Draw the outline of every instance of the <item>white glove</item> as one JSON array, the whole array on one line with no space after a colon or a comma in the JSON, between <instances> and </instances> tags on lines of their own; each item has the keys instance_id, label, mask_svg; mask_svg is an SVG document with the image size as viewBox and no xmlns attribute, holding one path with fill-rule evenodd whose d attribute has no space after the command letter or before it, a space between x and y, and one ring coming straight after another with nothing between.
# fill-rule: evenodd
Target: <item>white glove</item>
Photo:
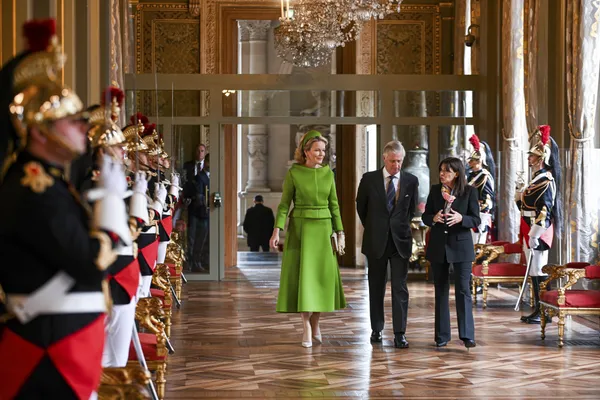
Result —
<instances>
[{"instance_id":1,"label":"white glove","mask_svg":"<svg viewBox=\"0 0 600 400\"><path fill-rule=\"evenodd\" d=\"M167 190L162 183L155 183L154 190L154 195L153 202L151 208L155 210L159 216L162 216L163 211L166 198L167 194Z\"/></svg>"},{"instance_id":2,"label":"white glove","mask_svg":"<svg viewBox=\"0 0 600 400\"><path fill-rule=\"evenodd\" d=\"M145 172L141 171L139 171L135 173L133 186L133 191L136 193L140 193L144 195L144 197L146 193L148 188L148 183L147 178Z\"/></svg>"},{"instance_id":3,"label":"white glove","mask_svg":"<svg viewBox=\"0 0 600 400\"><path fill-rule=\"evenodd\" d=\"M343 232L339 232L337 233L338 243L338 253L341 257L342 256L345 254L345 235Z\"/></svg>"},{"instance_id":4,"label":"white glove","mask_svg":"<svg viewBox=\"0 0 600 400\"><path fill-rule=\"evenodd\" d=\"M537 237L531 236L530 235L528 244L530 249L535 250L539 245L539 238Z\"/></svg>"},{"instance_id":5,"label":"white glove","mask_svg":"<svg viewBox=\"0 0 600 400\"><path fill-rule=\"evenodd\" d=\"M135 174L135 180L133 186L134 192L130 200L130 216L142 220L146 225L149 223L148 210L147 211L148 204L146 194L148 183L145 173L140 171Z\"/></svg>"},{"instance_id":6,"label":"white glove","mask_svg":"<svg viewBox=\"0 0 600 400\"><path fill-rule=\"evenodd\" d=\"M104 155L100 172L99 183L99 188L103 189L108 194L114 194L122 196L124 195L128 188L127 182L122 164L114 161L114 159L107 155Z\"/></svg>"},{"instance_id":7,"label":"white glove","mask_svg":"<svg viewBox=\"0 0 600 400\"><path fill-rule=\"evenodd\" d=\"M180 187L179 188L180 180L179 175L175 173L173 173L171 179L171 185L169 189L169 194L175 197L179 197L179 193Z\"/></svg>"},{"instance_id":8,"label":"white glove","mask_svg":"<svg viewBox=\"0 0 600 400\"><path fill-rule=\"evenodd\" d=\"M173 173L171 179L171 185L179 187L180 185L180 178L178 174L177 173Z\"/></svg>"},{"instance_id":9,"label":"white glove","mask_svg":"<svg viewBox=\"0 0 600 400\"><path fill-rule=\"evenodd\" d=\"M515 192L515 198L514 196L515 202L517 202L522 201L522 197L523 193L524 192L518 191Z\"/></svg>"},{"instance_id":10,"label":"white glove","mask_svg":"<svg viewBox=\"0 0 600 400\"><path fill-rule=\"evenodd\" d=\"M130 245L132 240L129 228L125 203L123 199L124 195L127 191L127 183L122 164L114 161L111 157L104 154L101 169L99 183L99 188L103 195L95 204L94 209L94 223L97 228L116 234L125 245Z\"/></svg>"}]
</instances>

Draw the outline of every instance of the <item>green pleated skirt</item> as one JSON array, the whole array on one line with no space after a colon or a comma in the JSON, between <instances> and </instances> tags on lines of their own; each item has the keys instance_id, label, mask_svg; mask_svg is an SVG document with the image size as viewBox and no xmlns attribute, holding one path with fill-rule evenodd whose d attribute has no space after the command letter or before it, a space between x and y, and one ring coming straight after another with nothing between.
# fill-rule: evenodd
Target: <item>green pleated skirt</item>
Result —
<instances>
[{"instance_id":1,"label":"green pleated skirt","mask_svg":"<svg viewBox=\"0 0 600 400\"><path fill-rule=\"evenodd\" d=\"M345 308L346 304L336 256L333 251L331 244L332 223L330 219L318 219L296 218L291 217L289 225L283 252L279 293L277 303L277 312L329 312Z\"/></svg>"}]
</instances>

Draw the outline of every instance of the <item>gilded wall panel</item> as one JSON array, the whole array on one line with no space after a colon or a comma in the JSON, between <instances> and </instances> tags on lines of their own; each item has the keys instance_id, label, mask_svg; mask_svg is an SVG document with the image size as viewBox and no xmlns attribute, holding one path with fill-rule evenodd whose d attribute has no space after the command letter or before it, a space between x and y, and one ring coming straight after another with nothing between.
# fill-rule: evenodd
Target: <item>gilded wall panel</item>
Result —
<instances>
[{"instance_id":1,"label":"gilded wall panel","mask_svg":"<svg viewBox=\"0 0 600 400\"><path fill-rule=\"evenodd\" d=\"M431 59L426 60L426 56L423 50L426 45L425 21L407 20L405 21L391 21L386 23L378 24L377 31L377 39L376 68L377 74L426 74L427 66L431 67Z\"/></svg>"},{"instance_id":2,"label":"gilded wall panel","mask_svg":"<svg viewBox=\"0 0 600 400\"><path fill-rule=\"evenodd\" d=\"M441 70L441 21L439 7L427 5L403 5L401 13L392 15L385 19L377 22L373 27L377 32L372 36L375 41L372 51L372 58L374 65L372 70L379 74L439 74Z\"/></svg>"},{"instance_id":3,"label":"gilded wall panel","mask_svg":"<svg viewBox=\"0 0 600 400\"><path fill-rule=\"evenodd\" d=\"M201 73L201 54L200 49L201 37L200 18L192 16L189 11L188 4L176 3L140 3L136 5L135 22L135 49L136 71L140 73L167 73L178 74ZM173 93L169 91L147 91L138 94L138 110L149 116L156 116L169 118L173 114L177 116L199 116L203 114L202 99L202 93L198 91L177 91ZM177 138L183 137L192 141L185 146L184 150L180 149L180 144L176 145L178 155L184 159L192 158L193 149L198 141L206 140L206 135L202 133L200 127L194 126L182 126L175 129Z\"/></svg>"},{"instance_id":4,"label":"gilded wall panel","mask_svg":"<svg viewBox=\"0 0 600 400\"><path fill-rule=\"evenodd\" d=\"M392 15L372 25L371 41L366 43L362 37L359 46L363 61L367 54L371 54L371 65L369 69L377 74L440 74L442 65L441 56L441 19L439 6L429 5L403 5L401 13ZM429 91L426 95L426 104L422 111L427 110L436 110L435 113L439 113L440 103L439 95ZM413 99L416 94L410 93L409 103L421 101L421 97ZM364 72L366 68L363 62L361 68ZM402 103L395 106L402 108Z\"/></svg>"},{"instance_id":5,"label":"gilded wall panel","mask_svg":"<svg viewBox=\"0 0 600 400\"><path fill-rule=\"evenodd\" d=\"M136 26L136 69L138 73L200 73L200 19L190 17L187 4L159 4L143 3L137 5L135 18ZM176 109L176 115L196 116L200 115L201 105L201 94L197 91L178 91L175 97L175 104L171 106L171 93L167 91L161 91L157 93L146 92L141 95L142 100L141 109L149 115L156 115L156 99L158 99L158 110L159 116L170 116Z\"/></svg>"}]
</instances>

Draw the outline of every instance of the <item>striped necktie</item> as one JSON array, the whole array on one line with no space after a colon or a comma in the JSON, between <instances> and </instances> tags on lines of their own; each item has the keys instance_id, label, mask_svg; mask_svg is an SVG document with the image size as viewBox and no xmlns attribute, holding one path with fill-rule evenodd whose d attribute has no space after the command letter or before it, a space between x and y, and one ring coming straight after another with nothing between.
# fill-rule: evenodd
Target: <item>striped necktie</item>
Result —
<instances>
[{"instance_id":1,"label":"striped necktie","mask_svg":"<svg viewBox=\"0 0 600 400\"><path fill-rule=\"evenodd\" d=\"M390 174L389 178L389 182L387 188L386 196L387 202L387 207L389 213L393 210L395 204L396 192L394 181L395 178L396 180L396 176Z\"/></svg>"}]
</instances>

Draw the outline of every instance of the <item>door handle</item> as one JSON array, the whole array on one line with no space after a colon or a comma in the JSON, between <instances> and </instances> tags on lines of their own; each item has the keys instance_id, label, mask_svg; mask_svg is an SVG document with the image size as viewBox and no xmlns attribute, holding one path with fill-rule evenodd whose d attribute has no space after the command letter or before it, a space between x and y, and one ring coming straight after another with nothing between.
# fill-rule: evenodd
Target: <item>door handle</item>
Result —
<instances>
[{"instance_id":1,"label":"door handle","mask_svg":"<svg viewBox=\"0 0 600 400\"><path fill-rule=\"evenodd\" d=\"M222 198L220 193L218 192L214 192L212 198L212 202L214 207L216 208L220 208L222 205Z\"/></svg>"}]
</instances>

